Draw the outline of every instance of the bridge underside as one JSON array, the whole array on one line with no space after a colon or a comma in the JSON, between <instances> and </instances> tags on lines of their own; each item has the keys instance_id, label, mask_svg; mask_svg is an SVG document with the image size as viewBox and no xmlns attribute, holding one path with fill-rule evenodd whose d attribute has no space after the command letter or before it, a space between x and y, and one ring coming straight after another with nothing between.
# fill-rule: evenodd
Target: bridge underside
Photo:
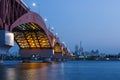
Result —
<instances>
[{"instance_id":1,"label":"bridge underside","mask_svg":"<svg viewBox=\"0 0 120 80\"><path fill-rule=\"evenodd\" d=\"M33 23L25 23L27 24L23 24L19 26L18 26L15 28L13 30L15 38L16 41L21 49L29 49L27 48L32 49L40 49L45 48L49 49L51 46L48 38L46 34L43 29L38 26L37 24Z\"/></svg>"},{"instance_id":2,"label":"bridge underside","mask_svg":"<svg viewBox=\"0 0 120 80\"><path fill-rule=\"evenodd\" d=\"M49 57L53 55L53 50L51 46L50 41L44 30L38 25L34 23L30 22L28 23L26 23L18 26L13 29L13 33L14 33L15 40L18 44L20 48L20 53L21 57L31 57L31 55L36 54L40 54L42 58L43 57Z\"/></svg>"}]
</instances>

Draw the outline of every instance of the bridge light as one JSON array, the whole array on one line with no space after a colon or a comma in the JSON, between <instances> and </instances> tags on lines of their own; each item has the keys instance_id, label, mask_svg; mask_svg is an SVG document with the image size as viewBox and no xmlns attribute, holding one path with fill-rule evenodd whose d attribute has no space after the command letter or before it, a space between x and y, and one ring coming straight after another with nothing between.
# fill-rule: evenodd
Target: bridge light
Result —
<instances>
[{"instance_id":1,"label":"bridge light","mask_svg":"<svg viewBox=\"0 0 120 80\"><path fill-rule=\"evenodd\" d=\"M58 37L58 33L56 33L55 36Z\"/></svg>"},{"instance_id":2,"label":"bridge light","mask_svg":"<svg viewBox=\"0 0 120 80\"><path fill-rule=\"evenodd\" d=\"M5 44L10 46L14 46L14 34L10 32L6 32L5 35Z\"/></svg>"},{"instance_id":3,"label":"bridge light","mask_svg":"<svg viewBox=\"0 0 120 80\"><path fill-rule=\"evenodd\" d=\"M54 31L54 27L51 27L51 31Z\"/></svg>"},{"instance_id":4,"label":"bridge light","mask_svg":"<svg viewBox=\"0 0 120 80\"><path fill-rule=\"evenodd\" d=\"M44 20L46 23L48 21L46 17Z\"/></svg>"},{"instance_id":5,"label":"bridge light","mask_svg":"<svg viewBox=\"0 0 120 80\"><path fill-rule=\"evenodd\" d=\"M33 1L32 6L36 6L36 2L35 4Z\"/></svg>"}]
</instances>

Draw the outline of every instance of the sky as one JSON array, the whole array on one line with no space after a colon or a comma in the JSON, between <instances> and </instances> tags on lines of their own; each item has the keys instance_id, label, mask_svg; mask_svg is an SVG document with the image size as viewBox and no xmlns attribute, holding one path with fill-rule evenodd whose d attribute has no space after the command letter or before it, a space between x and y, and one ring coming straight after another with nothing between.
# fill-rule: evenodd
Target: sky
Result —
<instances>
[{"instance_id":1,"label":"sky","mask_svg":"<svg viewBox=\"0 0 120 80\"><path fill-rule=\"evenodd\" d=\"M23 0L29 7L31 11L33 11L39 14L44 19L46 19L46 23L47 27L54 27L54 33L58 33L58 37L60 38L61 42L65 42L65 43L70 50L73 51L75 50L75 45L79 45L80 43L80 41L82 41L82 45L84 49L84 51L91 51L92 49L96 50L97 48L100 52L104 53L115 54L119 52L120 52L120 0Z\"/></svg>"}]
</instances>

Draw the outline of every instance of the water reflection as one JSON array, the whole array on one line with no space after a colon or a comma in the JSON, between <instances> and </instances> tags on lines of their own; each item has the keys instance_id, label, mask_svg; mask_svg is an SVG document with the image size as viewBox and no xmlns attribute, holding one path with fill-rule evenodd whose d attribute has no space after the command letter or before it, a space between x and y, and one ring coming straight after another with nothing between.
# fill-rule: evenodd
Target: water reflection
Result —
<instances>
[{"instance_id":1,"label":"water reflection","mask_svg":"<svg viewBox=\"0 0 120 80\"><path fill-rule=\"evenodd\" d=\"M57 64L53 64L48 67L46 67L48 68L43 71L45 72L44 75L48 78L46 79L44 80L48 80L49 77L50 80L64 80L64 64L63 63L59 63ZM44 77L43 76L43 78L44 78Z\"/></svg>"},{"instance_id":2,"label":"water reflection","mask_svg":"<svg viewBox=\"0 0 120 80\"><path fill-rule=\"evenodd\" d=\"M6 80L17 80L16 73L16 69L14 68L8 68L5 73L7 74L5 76Z\"/></svg>"},{"instance_id":3,"label":"water reflection","mask_svg":"<svg viewBox=\"0 0 120 80\"><path fill-rule=\"evenodd\" d=\"M0 80L120 80L120 62L114 61L108 61L110 62L104 61L74 61L72 62L56 63L24 63L12 64L8 64L0 65Z\"/></svg>"},{"instance_id":4,"label":"water reflection","mask_svg":"<svg viewBox=\"0 0 120 80\"><path fill-rule=\"evenodd\" d=\"M50 63L18 63L20 64L12 65L14 64L10 65L1 65L0 68L0 78L3 80L58 80L59 75L60 76L59 74L61 74L62 77L64 74L64 69L62 69L64 66L64 64ZM58 67L61 68L59 71Z\"/></svg>"}]
</instances>

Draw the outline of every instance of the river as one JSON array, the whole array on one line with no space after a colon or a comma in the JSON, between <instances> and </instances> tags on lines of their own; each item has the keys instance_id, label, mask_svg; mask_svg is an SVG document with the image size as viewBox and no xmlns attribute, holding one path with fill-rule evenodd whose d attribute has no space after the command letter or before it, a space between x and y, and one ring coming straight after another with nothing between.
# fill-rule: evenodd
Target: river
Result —
<instances>
[{"instance_id":1,"label":"river","mask_svg":"<svg viewBox=\"0 0 120 80\"><path fill-rule=\"evenodd\" d=\"M18 61L9 62L5 61L3 65L2 63L0 66L0 80L120 80L120 62L118 61L75 61L61 62L55 63L57 62L49 63L44 63L38 62L26 63L16 62Z\"/></svg>"}]
</instances>

